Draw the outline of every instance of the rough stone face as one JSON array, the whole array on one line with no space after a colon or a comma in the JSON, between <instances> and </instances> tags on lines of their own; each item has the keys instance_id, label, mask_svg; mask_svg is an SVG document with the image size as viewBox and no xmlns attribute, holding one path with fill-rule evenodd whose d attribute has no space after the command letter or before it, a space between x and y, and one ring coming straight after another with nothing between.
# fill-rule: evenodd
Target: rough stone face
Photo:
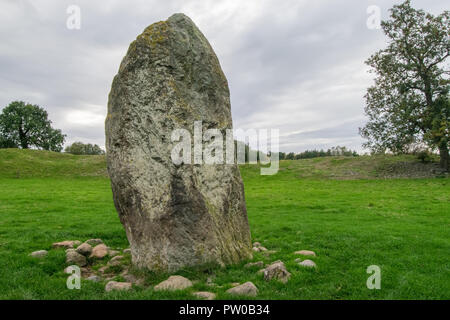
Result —
<instances>
[{"instance_id":1,"label":"rough stone face","mask_svg":"<svg viewBox=\"0 0 450 320\"><path fill-rule=\"evenodd\" d=\"M132 284L128 282L122 282L110 281L106 284L105 289L105 291L110 292L108 291L117 290L128 290L132 289Z\"/></svg>"},{"instance_id":2,"label":"rough stone face","mask_svg":"<svg viewBox=\"0 0 450 320\"><path fill-rule=\"evenodd\" d=\"M92 275L92 276L87 277L87 280L94 282L100 282L102 280L101 277L100 277L96 275Z\"/></svg>"},{"instance_id":3,"label":"rough stone face","mask_svg":"<svg viewBox=\"0 0 450 320\"><path fill-rule=\"evenodd\" d=\"M108 255L112 257L113 257L117 256L120 252L121 251L115 250L109 250L108 248Z\"/></svg>"},{"instance_id":4,"label":"rough stone face","mask_svg":"<svg viewBox=\"0 0 450 320\"><path fill-rule=\"evenodd\" d=\"M258 267L260 268L264 267L264 263L263 261L259 261L257 262L249 263L244 266L246 268Z\"/></svg>"},{"instance_id":5,"label":"rough stone face","mask_svg":"<svg viewBox=\"0 0 450 320\"><path fill-rule=\"evenodd\" d=\"M126 282L129 282L134 284L138 286L142 286L145 282L145 279L143 278L138 278L135 276L131 274L124 274L122 276Z\"/></svg>"},{"instance_id":6,"label":"rough stone face","mask_svg":"<svg viewBox=\"0 0 450 320\"><path fill-rule=\"evenodd\" d=\"M308 256L316 256L316 255L314 251L306 250L299 250L301 251L296 251L295 254L303 255Z\"/></svg>"},{"instance_id":7,"label":"rough stone face","mask_svg":"<svg viewBox=\"0 0 450 320\"><path fill-rule=\"evenodd\" d=\"M37 250L39 251L35 251L30 254L31 257L38 258L42 258L46 256L47 256L48 252L45 250Z\"/></svg>"},{"instance_id":8,"label":"rough stone face","mask_svg":"<svg viewBox=\"0 0 450 320\"><path fill-rule=\"evenodd\" d=\"M112 266L116 266L121 264L121 260L123 259L123 256L119 256L121 255L117 256L114 256L108 263L108 265Z\"/></svg>"},{"instance_id":9,"label":"rough stone face","mask_svg":"<svg viewBox=\"0 0 450 320\"><path fill-rule=\"evenodd\" d=\"M110 176L115 205L131 246L132 261L135 266L157 271L173 272L183 267L207 263L230 264L251 258L251 241L244 196L243 183L236 164L174 164L171 158L172 149L180 142L171 142L171 135L174 129L186 129L194 143L194 121L202 121L202 132L209 128L221 130L225 140L225 129L232 129L232 123L228 85L217 58L206 38L189 18L182 14L175 14L167 20L153 24L144 30L130 46L113 81L108 103L108 112L105 124L108 172Z\"/></svg>"},{"instance_id":10,"label":"rough stone face","mask_svg":"<svg viewBox=\"0 0 450 320\"><path fill-rule=\"evenodd\" d=\"M77 247L76 251L81 254L85 256L89 256L92 252L92 247L91 245L87 243L84 243Z\"/></svg>"},{"instance_id":11,"label":"rough stone face","mask_svg":"<svg viewBox=\"0 0 450 320\"><path fill-rule=\"evenodd\" d=\"M306 259L308 260L304 260L298 264L304 267L313 268L317 267L316 266L315 262L313 262L312 260Z\"/></svg>"},{"instance_id":12,"label":"rough stone face","mask_svg":"<svg viewBox=\"0 0 450 320\"><path fill-rule=\"evenodd\" d=\"M211 292L201 291L199 292L195 292L192 294L198 298L206 300L214 300L216 296L217 295Z\"/></svg>"},{"instance_id":13,"label":"rough stone face","mask_svg":"<svg viewBox=\"0 0 450 320\"><path fill-rule=\"evenodd\" d=\"M283 262L281 261L277 261L265 268L264 273L264 279L267 281L274 279L278 280L284 283L286 283L289 279L291 275L287 270Z\"/></svg>"},{"instance_id":14,"label":"rough stone face","mask_svg":"<svg viewBox=\"0 0 450 320\"><path fill-rule=\"evenodd\" d=\"M101 239L95 238L97 239L90 239L84 242L92 246L95 246L99 244L103 244L103 241Z\"/></svg>"},{"instance_id":15,"label":"rough stone face","mask_svg":"<svg viewBox=\"0 0 450 320\"><path fill-rule=\"evenodd\" d=\"M232 288L227 290L226 292L232 295L240 295L255 296L258 294L258 290L256 286L251 282L247 282L243 284Z\"/></svg>"},{"instance_id":16,"label":"rough stone face","mask_svg":"<svg viewBox=\"0 0 450 320\"><path fill-rule=\"evenodd\" d=\"M66 253L66 263L69 264L74 264L79 266L83 266L87 265L87 262L86 257L80 254L74 250L68 250Z\"/></svg>"},{"instance_id":17,"label":"rough stone face","mask_svg":"<svg viewBox=\"0 0 450 320\"><path fill-rule=\"evenodd\" d=\"M182 290L192 286L192 282L188 279L184 277L175 275L176 276L171 276L166 280L160 283L154 287L155 292L156 291L165 290L172 290L170 291L178 290Z\"/></svg>"},{"instance_id":18,"label":"rough stone face","mask_svg":"<svg viewBox=\"0 0 450 320\"><path fill-rule=\"evenodd\" d=\"M98 244L100 245L96 245L92 250L91 258L101 259L105 257L108 253L108 248L103 244Z\"/></svg>"},{"instance_id":19,"label":"rough stone face","mask_svg":"<svg viewBox=\"0 0 450 320\"><path fill-rule=\"evenodd\" d=\"M52 247L55 248L64 248L69 249L67 248L72 248L75 246L80 244L81 242L78 240L65 240L67 241L57 242L52 244Z\"/></svg>"}]
</instances>

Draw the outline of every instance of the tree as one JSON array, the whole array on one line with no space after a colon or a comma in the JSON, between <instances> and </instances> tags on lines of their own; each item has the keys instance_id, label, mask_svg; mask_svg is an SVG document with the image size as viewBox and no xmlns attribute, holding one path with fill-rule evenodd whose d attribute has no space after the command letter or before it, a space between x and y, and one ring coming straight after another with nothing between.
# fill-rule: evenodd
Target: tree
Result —
<instances>
[{"instance_id":1,"label":"tree","mask_svg":"<svg viewBox=\"0 0 450 320\"><path fill-rule=\"evenodd\" d=\"M93 145L89 143L85 144L81 142L75 142L65 148L65 152L77 155L101 155L105 153L97 144Z\"/></svg>"},{"instance_id":2,"label":"tree","mask_svg":"<svg viewBox=\"0 0 450 320\"><path fill-rule=\"evenodd\" d=\"M295 154L293 152L289 152L291 153L286 154L285 159L288 160L294 160L295 158Z\"/></svg>"},{"instance_id":3,"label":"tree","mask_svg":"<svg viewBox=\"0 0 450 320\"><path fill-rule=\"evenodd\" d=\"M51 128L51 122L46 111L37 105L26 104L21 101L14 101L4 108L0 117L0 148L18 148L27 149L31 147L47 150L61 152L65 138L60 130Z\"/></svg>"},{"instance_id":4,"label":"tree","mask_svg":"<svg viewBox=\"0 0 450 320\"><path fill-rule=\"evenodd\" d=\"M369 119L368 123L360 130L360 134L369 141L363 144L374 152L384 152L388 150L395 153L404 153L413 145L419 143L425 143L431 147L439 150L441 167L448 171L449 167L449 123L450 115L449 92L449 72L447 59L449 55L450 43L449 36L450 32L449 11L445 11L437 16L412 8L409 0L392 8L390 19L382 22L382 29L389 39L387 47L371 56L366 62L376 75L375 84L367 90L365 112Z\"/></svg>"}]
</instances>

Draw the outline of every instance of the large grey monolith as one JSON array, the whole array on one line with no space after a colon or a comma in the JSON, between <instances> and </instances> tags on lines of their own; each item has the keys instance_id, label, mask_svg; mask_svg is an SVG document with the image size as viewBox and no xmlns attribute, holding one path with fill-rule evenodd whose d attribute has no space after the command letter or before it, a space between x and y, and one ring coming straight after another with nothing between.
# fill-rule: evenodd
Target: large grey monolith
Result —
<instances>
[{"instance_id":1,"label":"large grey monolith","mask_svg":"<svg viewBox=\"0 0 450 320\"><path fill-rule=\"evenodd\" d=\"M108 114L106 120L106 142L108 171L110 176L115 205L131 246L132 260L134 265L152 270L173 272L183 267L207 263L232 264L251 257L251 243L241 176L237 164L174 164L171 158L171 152L175 143L170 140L174 129L186 129L193 136L194 121L202 121L203 128L230 129L232 125L228 84L215 54L206 38L189 18L182 14L175 14L165 21L152 24L132 42L113 81L108 103Z\"/></svg>"}]
</instances>

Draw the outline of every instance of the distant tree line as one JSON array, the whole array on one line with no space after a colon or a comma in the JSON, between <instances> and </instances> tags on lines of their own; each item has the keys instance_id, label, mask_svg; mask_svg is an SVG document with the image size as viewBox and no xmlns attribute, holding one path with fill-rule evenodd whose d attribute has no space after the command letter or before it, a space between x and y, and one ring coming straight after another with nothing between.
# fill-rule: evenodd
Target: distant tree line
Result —
<instances>
[{"instance_id":1,"label":"distant tree line","mask_svg":"<svg viewBox=\"0 0 450 320\"><path fill-rule=\"evenodd\" d=\"M357 152L348 148L344 146L338 146L327 149L326 151L322 149L320 150L307 150L303 152L298 153L290 152L289 153L283 152L279 152L279 160L294 160L315 158L322 157L344 156L351 157L356 157L360 155ZM266 160L270 157L270 153L266 154L260 151L252 149L248 144L240 141L235 141L235 147L236 151L238 147L244 145L245 155L245 162L247 163L251 157L259 161L262 160Z\"/></svg>"},{"instance_id":2,"label":"distant tree line","mask_svg":"<svg viewBox=\"0 0 450 320\"><path fill-rule=\"evenodd\" d=\"M320 150L307 150L303 152L297 153L292 152L288 153L280 152L279 157L280 160L293 160L306 159L322 157L343 156L352 156L354 157L359 156L357 152L346 148L345 146L341 147L342 146L338 146L327 149L326 151L322 149Z\"/></svg>"},{"instance_id":3,"label":"distant tree line","mask_svg":"<svg viewBox=\"0 0 450 320\"><path fill-rule=\"evenodd\" d=\"M96 144L93 144L95 145L89 143L85 144L81 142L75 142L65 148L65 153L70 153L76 155L101 155L106 153Z\"/></svg>"}]
</instances>

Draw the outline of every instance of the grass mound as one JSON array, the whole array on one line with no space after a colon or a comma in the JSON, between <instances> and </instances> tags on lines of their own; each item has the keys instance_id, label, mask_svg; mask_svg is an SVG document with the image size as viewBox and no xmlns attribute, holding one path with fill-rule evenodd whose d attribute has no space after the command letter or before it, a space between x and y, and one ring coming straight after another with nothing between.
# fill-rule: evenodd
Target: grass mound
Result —
<instances>
[{"instance_id":1,"label":"grass mound","mask_svg":"<svg viewBox=\"0 0 450 320\"><path fill-rule=\"evenodd\" d=\"M66 268L64 250L50 250L48 256L40 260L27 256L33 251L51 248L51 243L64 240L99 238L113 248L127 248L128 242L115 210L103 156L78 156L31 150L0 150L0 299L192 299L194 291L210 291L216 293L218 299L235 299L226 293L233 283L252 281L259 290L258 299L449 299L450 287L450 227L448 205L450 201L450 186L448 178L384 179L383 172L390 166L405 162L414 164L418 162L410 157L390 157L328 158L281 162L281 172L272 176L260 176L258 166L241 166L241 172L245 186L245 194L252 239L275 253L255 252L252 262L261 261L267 264L281 259L292 276L286 284L275 281L266 282L256 268L243 268L247 261L224 268L212 266L206 268L188 269L176 272L194 282L194 287L177 292L157 292L152 288L169 275L144 273L148 286L134 288L125 292L105 292L105 281L95 283L82 279L81 290L69 290L66 286L67 275L62 271ZM366 285L367 267L375 264L381 268L381 290L369 290ZM307 257L317 264L317 269L308 269L298 265L294 252L300 250L316 251L317 257ZM207 285L210 277L217 286ZM20 169L20 180L14 173ZM350 171L355 173L348 179Z\"/></svg>"}]
</instances>

